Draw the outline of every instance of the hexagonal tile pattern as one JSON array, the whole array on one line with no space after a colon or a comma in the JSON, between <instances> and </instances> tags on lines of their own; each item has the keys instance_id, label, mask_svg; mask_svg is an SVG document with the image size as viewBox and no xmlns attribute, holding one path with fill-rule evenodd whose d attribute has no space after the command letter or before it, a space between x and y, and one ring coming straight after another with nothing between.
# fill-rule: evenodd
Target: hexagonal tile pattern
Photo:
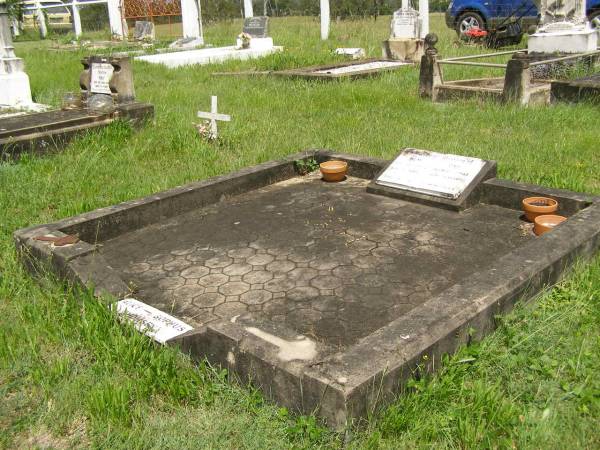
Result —
<instances>
[{"instance_id":1,"label":"hexagonal tile pattern","mask_svg":"<svg viewBox=\"0 0 600 450\"><path fill-rule=\"evenodd\" d=\"M262 290L257 290L255 291L251 291L247 292L240 297L240 301L245 304L250 305L262 304L271 299L272 297L272 293L268 291Z\"/></svg>"},{"instance_id":2,"label":"hexagonal tile pattern","mask_svg":"<svg viewBox=\"0 0 600 450\"><path fill-rule=\"evenodd\" d=\"M482 269L482 255L489 249L465 230L472 229L474 220L482 220L503 250L494 249L487 259L511 250L521 238L507 234L506 229L514 230L514 219L496 215L491 225L486 211L475 208L461 215L365 193L366 180L349 178L340 184L323 183L309 177L290 180L227 199L222 202L183 214L175 219L127 234L104 243L103 254L137 290L136 296L197 326L217 320L228 320L237 315L252 314L285 324L300 333L334 345L345 345L354 342L431 298L473 271ZM461 263L456 265L458 248Z\"/></svg>"},{"instance_id":3,"label":"hexagonal tile pattern","mask_svg":"<svg viewBox=\"0 0 600 450\"><path fill-rule=\"evenodd\" d=\"M219 287L219 292L225 295L229 296L233 296L240 295L250 290L250 285L244 282L227 282Z\"/></svg>"}]
</instances>

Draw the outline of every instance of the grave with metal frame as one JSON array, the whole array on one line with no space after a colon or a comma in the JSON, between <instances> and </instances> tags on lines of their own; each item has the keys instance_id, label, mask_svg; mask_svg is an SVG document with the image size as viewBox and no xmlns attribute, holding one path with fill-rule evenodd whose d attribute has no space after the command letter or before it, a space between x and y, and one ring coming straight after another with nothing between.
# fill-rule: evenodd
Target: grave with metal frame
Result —
<instances>
[{"instance_id":1,"label":"grave with metal frame","mask_svg":"<svg viewBox=\"0 0 600 450\"><path fill-rule=\"evenodd\" d=\"M132 71L128 57L114 57L90 56L81 60L84 68L80 75L79 82L81 90L79 94L68 94L63 102L62 109L5 118L0 123L0 159L16 159L24 152L40 154L62 148L74 137L82 133L108 125L117 120L125 120L137 128L154 115L153 105L136 101Z\"/></svg>"},{"instance_id":2,"label":"grave with metal frame","mask_svg":"<svg viewBox=\"0 0 600 450\"><path fill-rule=\"evenodd\" d=\"M552 75L561 72L568 73L574 69L583 68L588 72L594 72L600 57L600 50L596 49L588 52L552 55L529 52L525 50L515 50L441 59L435 46L439 38L434 34L429 34L425 40L426 49L421 61L420 72L419 94L436 102L441 102L459 99L482 98L505 102L515 102L523 105L536 104L548 104L552 101L561 99L553 96L551 92ZM504 76L454 80L450 81L444 78L443 66L465 66L505 71ZM506 62L483 62L477 60L493 58L504 58L510 55L512 57Z\"/></svg>"}]
</instances>

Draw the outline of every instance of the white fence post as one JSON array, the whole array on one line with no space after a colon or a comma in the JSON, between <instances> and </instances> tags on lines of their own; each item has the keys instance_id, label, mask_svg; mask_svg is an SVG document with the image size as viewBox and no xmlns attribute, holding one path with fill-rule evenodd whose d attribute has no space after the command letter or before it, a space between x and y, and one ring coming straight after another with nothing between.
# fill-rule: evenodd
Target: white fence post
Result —
<instances>
[{"instance_id":1,"label":"white fence post","mask_svg":"<svg viewBox=\"0 0 600 450\"><path fill-rule=\"evenodd\" d=\"M120 0L108 0L107 2L109 19L110 23L111 32L112 36L122 40L127 37L127 27L126 22L123 16L123 12L122 4Z\"/></svg>"},{"instance_id":2,"label":"white fence post","mask_svg":"<svg viewBox=\"0 0 600 450\"><path fill-rule=\"evenodd\" d=\"M421 19L420 36L418 36L423 40L429 32L429 0L419 0L419 15Z\"/></svg>"},{"instance_id":3,"label":"white fence post","mask_svg":"<svg viewBox=\"0 0 600 450\"><path fill-rule=\"evenodd\" d=\"M35 0L35 13L39 29L41 39L45 39L47 35L47 27L44 14L40 4L39 0Z\"/></svg>"},{"instance_id":4,"label":"white fence post","mask_svg":"<svg viewBox=\"0 0 600 450\"><path fill-rule=\"evenodd\" d=\"M20 26L18 21L16 18L12 18L11 23L12 30L13 32L13 36L17 37L18 36L20 35L20 30L19 26Z\"/></svg>"},{"instance_id":5,"label":"white fence post","mask_svg":"<svg viewBox=\"0 0 600 450\"><path fill-rule=\"evenodd\" d=\"M74 32L76 37L78 38L81 36L82 32L81 20L80 15L79 7L77 3L77 0L72 0L72 13Z\"/></svg>"},{"instance_id":6,"label":"white fence post","mask_svg":"<svg viewBox=\"0 0 600 450\"><path fill-rule=\"evenodd\" d=\"M200 2L199 0L181 0L182 25L183 31L183 38L192 38L197 39L203 43Z\"/></svg>"},{"instance_id":7,"label":"white fence post","mask_svg":"<svg viewBox=\"0 0 600 450\"><path fill-rule=\"evenodd\" d=\"M321 35L321 40L327 40L329 35L330 23L330 9L329 0L320 0L320 13Z\"/></svg>"},{"instance_id":8,"label":"white fence post","mask_svg":"<svg viewBox=\"0 0 600 450\"><path fill-rule=\"evenodd\" d=\"M253 17L253 7L252 0L244 0L244 17L246 18Z\"/></svg>"}]
</instances>

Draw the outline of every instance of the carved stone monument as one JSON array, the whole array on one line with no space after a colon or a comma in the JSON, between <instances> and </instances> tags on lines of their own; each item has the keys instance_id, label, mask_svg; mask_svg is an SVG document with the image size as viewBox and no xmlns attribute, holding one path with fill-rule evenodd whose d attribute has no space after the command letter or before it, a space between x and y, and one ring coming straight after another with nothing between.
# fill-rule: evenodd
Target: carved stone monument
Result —
<instances>
[{"instance_id":1,"label":"carved stone monument","mask_svg":"<svg viewBox=\"0 0 600 450\"><path fill-rule=\"evenodd\" d=\"M15 56L9 18L6 3L0 0L0 108L27 108L33 105L28 75L24 71L24 63L22 59Z\"/></svg>"},{"instance_id":2,"label":"carved stone monument","mask_svg":"<svg viewBox=\"0 0 600 450\"><path fill-rule=\"evenodd\" d=\"M409 0L403 0L401 8L394 12L391 24L391 31L390 38L383 42L383 56L390 59L396 59L416 62L420 60L424 50L424 38L428 32L428 0L419 0L419 10L414 9Z\"/></svg>"},{"instance_id":3,"label":"carved stone monument","mask_svg":"<svg viewBox=\"0 0 600 450\"><path fill-rule=\"evenodd\" d=\"M557 2L550 0L536 0L535 2L541 16L540 25L535 33L529 36L528 43L529 53L536 54L573 53L582 53L596 50L598 43L598 31L593 29L586 16L586 0L566 0L562 2Z\"/></svg>"}]
</instances>

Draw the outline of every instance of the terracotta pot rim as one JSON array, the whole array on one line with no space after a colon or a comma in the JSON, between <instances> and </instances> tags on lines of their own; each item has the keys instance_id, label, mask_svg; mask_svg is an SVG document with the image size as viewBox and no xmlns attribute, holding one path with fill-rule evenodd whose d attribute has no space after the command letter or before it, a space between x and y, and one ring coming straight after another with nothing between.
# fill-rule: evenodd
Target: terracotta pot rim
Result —
<instances>
[{"instance_id":1,"label":"terracotta pot rim","mask_svg":"<svg viewBox=\"0 0 600 450\"><path fill-rule=\"evenodd\" d=\"M326 161L320 164L320 169L322 173L337 173L346 171L348 165L346 161L334 160L329 160L331 161Z\"/></svg>"},{"instance_id":2,"label":"terracotta pot rim","mask_svg":"<svg viewBox=\"0 0 600 450\"><path fill-rule=\"evenodd\" d=\"M556 210L558 206L558 201L552 198L548 197L535 196L533 197L528 197L522 200L522 204L525 211L540 212L552 212ZM549 203L543 206L539 205L532 205L533 202L544 202Z\"/></svg>"},{"instance_id":3,"label":"terracotta pot rim","mask_svg":"<svg viewBox=\"0 0 600 450\"><path fill-rule=\"evenodd\" d=\"M534 220L534 233L539 236L551 230L555 227L566 221L567 217L559 215L553 214L543 214L537 216Z\"/></svg>"}]
</instances>

